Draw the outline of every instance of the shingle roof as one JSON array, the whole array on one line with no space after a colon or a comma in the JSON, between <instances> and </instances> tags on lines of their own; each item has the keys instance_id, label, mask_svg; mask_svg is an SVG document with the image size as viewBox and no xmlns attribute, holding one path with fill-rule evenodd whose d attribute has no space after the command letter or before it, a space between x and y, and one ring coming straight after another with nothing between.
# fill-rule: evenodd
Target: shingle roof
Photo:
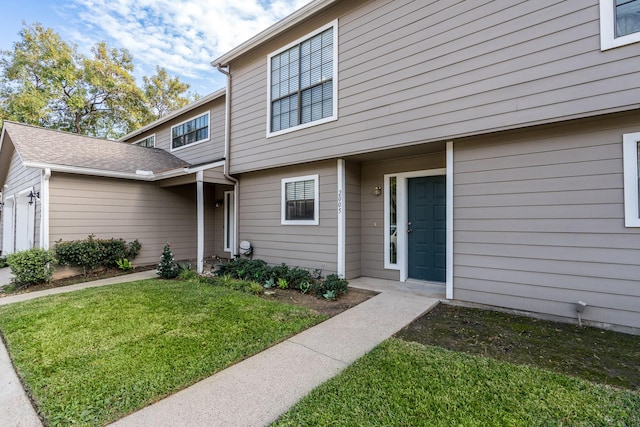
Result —
<instances>
[{"instance_id":1,"label":"shingle roof","mask_svg":"<svg viewBox=\"0 0 640 427\"><path fill-rule=\"evenodd\" d=\"M189 167L188 163L161 149L143 147L130 144L37 127L8 121L4 121L3 126L21 157L24 163L54 165L114 172L135 173L140 170L158 173L180 168Z\"/></svg>"}]
</instances>

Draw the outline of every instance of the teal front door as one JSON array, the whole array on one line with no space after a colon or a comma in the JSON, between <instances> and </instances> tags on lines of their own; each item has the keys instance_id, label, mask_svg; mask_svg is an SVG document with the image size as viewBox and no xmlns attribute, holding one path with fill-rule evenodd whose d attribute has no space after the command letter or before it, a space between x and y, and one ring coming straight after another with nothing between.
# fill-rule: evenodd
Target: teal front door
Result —
<instances>
[{"instance_id":1,"label":"teal front door","mask_svg":"<svg viewBox=\"0 0 640 427\"><path fill-rule=\"evenodd\" d=\"M427 281L445 282L446 278L446 176L430 176L408 179L408 274L409 278Z\"/></svg>"}]
</instances>

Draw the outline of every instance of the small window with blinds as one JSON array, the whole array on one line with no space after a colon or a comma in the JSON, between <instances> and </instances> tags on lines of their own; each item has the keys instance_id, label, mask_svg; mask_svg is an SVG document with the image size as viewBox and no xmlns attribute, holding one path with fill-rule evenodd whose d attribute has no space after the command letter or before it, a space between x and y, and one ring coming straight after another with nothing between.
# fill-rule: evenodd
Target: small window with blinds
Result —
<instances>
[{"instance_id":1,"label":"small window with blinds","mask_svg":"<svg viewBox=\"0 0 640 427\"><path fill-rule=\"evenodd\" d=\"M281 223L284 225L318 225L319 221L318 215L319 211L318 190L318 175L311 175L302 177L286 178L282 180L282 210Z\"/></svg>"},{"instance_id":2,"label":"small window with blinds","mask_svg":"<svg viewBox=\"0 0 640 427\"><path fill-rule=\"evenodd\" d=\"M336 81L337 67L336 63L337 49L337 21L327 25L270 55L268 59L268 84L269 92L267 137L337 119L337 88Z\"/></svg>"}]
</instances>

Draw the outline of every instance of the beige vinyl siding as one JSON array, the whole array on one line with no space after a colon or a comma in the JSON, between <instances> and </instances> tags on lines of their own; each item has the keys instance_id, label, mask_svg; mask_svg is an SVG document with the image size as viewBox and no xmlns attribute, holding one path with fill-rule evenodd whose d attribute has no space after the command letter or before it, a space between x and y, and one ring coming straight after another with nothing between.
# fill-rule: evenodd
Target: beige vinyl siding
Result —
<instances>
[{"instance_id":1,"label":"beige vinyl siding","mask_svg":"<svg viewBox=\"0 0 640 427\"><path fill-rule=\"evenodd\" d=\"M136 142L149 136L155 133L155 148L161 149L171 153L181 159L192 164L199 164L216 161L224 158L224 146L225 104L224 97L221 97L183 114L163 124L126 141L129 142ZM209 140L205 142L185 146L171 152L171 127L199 116L209 111L210 117Z\"/></svg>"},{"instance_id":2,"label":"beige vinyl siding","mask_svg":"<svg viewBox=\"0 0 640 427\"><path fill-rule=\"evenodd\" d=\"M378 0L342 2L320 15L258 48L232 63L232 173L243 171L385 149L394 146L441 140L523 126L636 108L640 92L640 72L635 64L640 53L640 43L600 52L598 0L540 1L420 2ZM339 18L339 121L266 139L266 55L335 18Z\"/></svg>"},{"instance_id":3,"label":"beige vinyl siding","mask_svg":"<svg viewBox=\"0 0 640 427\"><path fill-rule=\"evenodd\" d=\"M249 240L254 248L254 258L262 259L271 264L285 263L291 267L295 266L312 269L324 267L324 274L337 273L337 208L336 204L337 186L337 168L335 160L273 170L244 174L240 177L239 224L239 241ZM319 225L281 225L281 179L310 175L319 174Z\"/></svg>"},{"instance_id":4,"label":"beige vinyl siding","mask_svg":"<svg viewBox=\"0 0 640 427\"><path fill-rule=\"evenodd\" d=\"M446 168L445 151L440 151L435 153L373 162L362 163L362 255L363 259L362 268L364 276L393 280L399 280L399 270L384 269L384 250L386 250L384 243L384 195L377 196L373 195L373 188L377 186L384 187L384 175L397 173Z\"/></svg>"},{"instance_id":5,"label":"beige vinyl siding","mask_svg":"<svg viewBox=\"0 0 640 427\"><path fill-rule=\"evenodd\" d=\"M90 233L102 238L122 238L128 241L139 239L142 244L141 252L134 264L149 264L158 263L165 242L169 241L176 260L196 258L197 240L196 185L190 185L162 188L153 183L57 173L53 172L50 181L50 237L51 247L59 239L66 241L70 240L85 239Z\"/></svg>"},{"instance_id":6,"label":"beige vinyl siding","mask_svg":"<svg viewBox=\"0 0 640 427\"><path fill-rule=\"evenodd\" d=\"M3 202L8 197L13 196L16 201L19 193L27 189L33 188L33 191L40 191L41 181L41 170L32 168L25 167L17 151L14 150L8 171L3 192ZM35 211L34 236L31 237L34 243L34 247L40 247L40 222L41 199L37 199L34 203L36 204ZM16 222L14 217L14 228ZM0 228L0 233L2 233L2 228Z\"/></svg>"},{"instance_id":7,"label":"beige vinyl siding","mask_svg":"<svg viewBox=\"0 0 640 427\"><path fill-rule=\"evenodd\" d=\"M362 266L362 200L361 169L360 164L353 162L346 162L345 184L346 188L345 198L342 203L346 210L346 234L345 247L346 265L345 278L350 279L362 276L361 264Z\"/></svg>"},{"instance_id":8,"label":"beige vinyl siding","mask_svg":"<svg viewBox=\"0 0 640 427\"><path fill-rule=\"evenodd\" d=\"M636 115L626 113L515 132L463 140L455 142L454 213L454 295L456 299L574 318L574 304L580 299L588 304L582 319L607 324L637 327L640 323L640 229L624 227L622 156L622 133L640 131Z\"/></svg>"}]
</instances>

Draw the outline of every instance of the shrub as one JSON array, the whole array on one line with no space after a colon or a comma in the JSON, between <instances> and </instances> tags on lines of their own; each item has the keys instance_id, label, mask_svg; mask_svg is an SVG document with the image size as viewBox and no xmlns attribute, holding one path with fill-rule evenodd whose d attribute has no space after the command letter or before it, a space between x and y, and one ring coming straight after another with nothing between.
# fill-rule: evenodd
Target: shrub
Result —
<instances>
[{"instance_id":1,"label":"shrub","mask_svg":"<svg viewBox=\"0 0 640 427\"><path fill-rule=\"evenodd\" d=\"M124 258L124 259L117 260L117 265L120 270L127 271L128 271L134 268L132 264L128 259Z\"/></svg>"},{"instance_id":2,"label":"shrub","mask_svg":"<svg viewBox=\"0 0 640 427\"><path fill-rule=\"evenodd\" d=\"M316 286L316 295L319 297L324 297L328 299L336 299L340 295L348 292L348 282L335 274L331 274Z\"/></svg>"},{"instance_id":3,"label":"shrub","mask_svg":"<svg viewBox=\"0 0 640 427\"><path fill-rule=\"evenodd\" d=\"M137 239L127 244L125 240L112 238L110 239L95 239L95 235L91 234L86 240L65 241L56 241L55 252L58 264L82 268L84 275L92 271L101 266L108 268L114 268L118 267L118 261L124 259L131 261L138 255L141 245Z\"/></svg>"},{"instance_id":4,"label":"shrub","mask_svg":"<svg viewBox=\"0 0 640 427\"><path fill-rule=\"evenodd\" d=\"M167 242L164 247L161 257L160 263L158 265L157 270L157 274L162 278L169 279L174 278L178 276L180 272L180 267L176 263L172 252L170 248L170 244Z\"/></svg>"},{"instance_id":5,"label":"shrub","mask_svg":"<svg viewBox=\"0 0 640 427\"><path fill-rule=\"evenodd\" d=\"M311 274L308 270L297 267L289 269L285 276L290 288L297 289L301 289L302 283L309 282L313 281Z\"/></svg>"},{"instance_id":6,"label":"shrub","mask_svg":"<svg viewBox=\"0 0 640 427\"><path fill-rule=\"evenodd\" d=\"M5 256L0 256L0 268L4 268L8 266L7 261L7 257Z\"/></svg>"},{"instance_id":7,"label":"shrub","mask_svg":"<svg viewBox=\"0 0 640 427\"><path fill-rule=\"evenodd\" d=\"M27 287L36 284L50 281L54 270L51 266L55 259L51 251L39 248L34 248L27 250L21 251L8 255L7 262L14 276L13 282L20 286Z\"/></svg>"},{"instance_id":8,"label":"shrub","mask_svg":"<svg viewBox=\"0 0 640 427\"><path fill-rule=\"evenodd\" d=\"M237 258L220 265L216 273L219 276L229 275L234 278L260 282L267 281L272 271L265 261L257 259L256 260L252 260L241 258Z\"/></svg>"}]
</instances>

